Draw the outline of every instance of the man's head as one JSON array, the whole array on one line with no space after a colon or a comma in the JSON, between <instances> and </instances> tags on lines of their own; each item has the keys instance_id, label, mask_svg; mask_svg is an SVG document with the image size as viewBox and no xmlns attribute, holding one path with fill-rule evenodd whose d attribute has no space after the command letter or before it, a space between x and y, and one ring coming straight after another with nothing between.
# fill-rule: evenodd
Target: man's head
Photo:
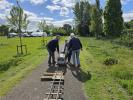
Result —
<instances>
[{"instance_id":1,"label":"man's head","mask_svg":"<svg viewBox=\"0 0 133 100\"><path fill-rule=\"evenodd\" d=\"M56 35L56 39L60 40L58 39L60 39L60 35Z\"/></svg>"},{"instance_id":2,"label":"man's head","mask_svg":"<svg viewBox=\"0 0 133 100\"><path fill-rule=\"evenodd\" d=\"M73 34L72 32L70 35L71 38L74 38L75 36L74 32Z\"/></svg>"}]
</instances>

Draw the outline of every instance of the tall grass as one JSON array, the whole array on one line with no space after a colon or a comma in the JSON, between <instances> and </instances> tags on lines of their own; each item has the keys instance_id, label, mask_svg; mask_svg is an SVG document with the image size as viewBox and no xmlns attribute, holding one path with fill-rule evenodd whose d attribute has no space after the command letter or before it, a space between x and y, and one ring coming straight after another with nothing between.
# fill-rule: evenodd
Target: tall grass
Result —
<instances>
[{"instance_id":1,"label":"tall grass","mask_svg":"<svg viewBox=\"0 0 133 100\"><path fill-rule=\"evenodd\" d=\"M124 46L122 46L113 42L109 40L98 40L94 38L81 38L84 48L82 53L81 54L81 60L82 70L85 72L89 71L90 72L92 77L91 80L86 81L85 84L85 89L87 93L91 100L128 100L130 97L130 95L132 99L133 97L133 59L132 54L133 56L133 52L131 49ZM116 60L118 62L111 65L105 65L104 62L108 58L112 58Z\"/></svg>"}]
</instances>

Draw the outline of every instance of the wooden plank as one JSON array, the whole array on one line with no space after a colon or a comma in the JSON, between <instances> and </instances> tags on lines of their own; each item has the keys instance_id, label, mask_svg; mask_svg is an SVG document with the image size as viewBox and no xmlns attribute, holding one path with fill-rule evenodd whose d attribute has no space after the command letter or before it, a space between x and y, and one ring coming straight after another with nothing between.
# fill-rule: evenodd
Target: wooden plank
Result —
<instances>
[{"instance_id":1,"label":"wooden plank","mask_svg":"<svg viewBox=\"0 0 133 100\"><path fill-rule=\"evenodd\" d=\"M58 80L62 79L60 80L64 80L64 76L60 75L55 75L51 78L53 79Z\"/></svg>"},{"instance_id":2,"label":"wooden plank","mask_svg":"<svg viewBox=\"0 0 133 100\"><path fill-rule=\"evenodd\" d=\"M46 76L44 75L48 76L57 75L63 75L63 73L61 72L49 73L51 72L46 72L42 75Z\"/></svg>"},{"instance_id":3,"label":"wooden plank","mask_svg":"<svg viewBox=\"0 0 133 100\"><path fill-rule=\"evenodd\" d=\"M44 93L47 95L55 95L59 94L60 95L64 93Z\"/></svg>"},{"instance_id":4,"label":"wooden plank","mask_svg":"<svg viewBox=\"0 0 133 100\"><path fill-rule=\"evenodd\" d=\"M45 100L64 100L62 99L42 99Z\"/></svg>"},{"instance_id":5,"label":"wooden plank","mask_svg":"<svg viewBox=\"0 0 133 100\"><path fill-rule=\"evenodd\" d=\"M52 78L54 77L52 76L41 76L41 81L50 80L48 81L53 80Z\"/></svg>"},{"instance_id":6,"label":"wooden plank","mask_svg":"<svg viewBox=\"0 0 133 100\"><path fill-rule=\"evenodd\" d=\"M55 79L56 80L61 80L59 79L64 80L64 76L62 75L44 75L42 76L41 77L41 81L48 80L50 81L51 79L51 81Z\"/></svg>"}]
</instances>

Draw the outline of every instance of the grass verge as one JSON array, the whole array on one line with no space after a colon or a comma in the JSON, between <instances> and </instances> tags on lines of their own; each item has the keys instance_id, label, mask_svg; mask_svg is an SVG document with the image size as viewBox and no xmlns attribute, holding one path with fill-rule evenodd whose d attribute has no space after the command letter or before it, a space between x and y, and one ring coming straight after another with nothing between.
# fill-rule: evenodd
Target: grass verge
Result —
<instances>
[{"instance_id":1,"label":"grass verge","mask_svg":"<svg viewBox=\"0 0 133 100\"><path fill-rule=\"evenodd\" d=\"M133 76L132 78L133 72L132 73L133 67L133 57L132 59L133 51L130 49L119 45L106 40L97 40L94 38L83 38L82 36L81 40L83 44L84 48L82 53L81 51L81 63L82 67L81 68L84 73L86 73L87 74L83 74L84 86L86 93L89 97L89 100L132 100L133 98L133 82L132 84ZM118 64L110 65L105 65L104 62L107 58L111 58L109 57L114 58L117 60L118 60ZM88 77L89 75L89 79Z\"/></svg>"}]
</instances>

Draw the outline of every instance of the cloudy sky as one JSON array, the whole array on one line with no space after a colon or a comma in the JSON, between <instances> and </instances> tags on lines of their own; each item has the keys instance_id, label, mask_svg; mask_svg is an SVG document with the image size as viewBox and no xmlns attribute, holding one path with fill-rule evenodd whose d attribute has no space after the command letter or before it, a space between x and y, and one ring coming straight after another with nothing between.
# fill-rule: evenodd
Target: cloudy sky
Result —
<instances>
[{"instance_id":1,"label":"cloudy sky","mask_svg":"<svg viewBox=\"0 0 133 100\"><path fill-rule=\"evenodd\" d=\"M74 17L72 9L75 3L75 1L80 1L78 0L20 0L21 7L24 9L25 13L27 13L29 15L28 19L29 19L31 23L29 27L29 29L36 29L37 23L42 20L45 19L48 24L54 24L56 26L62 26L64 23L73 24L73 19ZM10 10L13 5L16 5L16 0L0 0L0 24L6 23L6 17L4 16L8 16ZM133 0L122 0L122 4L123 16L125 21L129 21L129 20L133 19ZM100 0L101 4L101 6L103 9L106 3L106 0ZM88 0L92 3L94 3L95 0Z\"/></svg>"}]
</instances>

